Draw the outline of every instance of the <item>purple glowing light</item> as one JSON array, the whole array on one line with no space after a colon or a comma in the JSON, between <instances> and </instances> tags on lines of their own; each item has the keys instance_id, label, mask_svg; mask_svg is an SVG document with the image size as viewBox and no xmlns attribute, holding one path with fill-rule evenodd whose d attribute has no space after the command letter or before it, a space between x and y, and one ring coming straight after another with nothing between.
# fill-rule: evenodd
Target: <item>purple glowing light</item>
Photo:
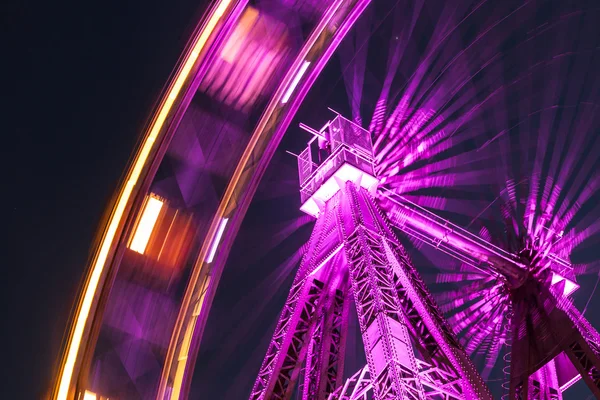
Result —
<instances>
[{"instance_id":1,"label":"purple glowing light","mask_svg":"<svg viewBox=\"0 0 600 400\"><path fill-rule=\"evenodd\" d=\"M220 242L223 233L227 224L228 220L228 218L222 218L219 224L218 228L217 233L211 246L208 257L207 256L206 261L207 263L211 263L213 260Z\"/></svg>"},{"instance_id":2,"label":"purple glowing light","mask_svg":"<svg viewBox=\"0 0 600 400\"><path fill-rule=\"evenodd\" d=\"M371 190L377 185L378 181L375 177L360 170L348 163L344 163L333 173L306 202L304 202L300 209L307 214L317 217L319 213L319 204L323 204L337 193L344 185L348 181L355 183L357 186L366 188L367 190Z\"/></svg>"},{"instance_id":3,"label":"purple glowing light","mask_svg":"<svg viewBox=\"0 0 600 400\"><path fill-rule=\"evenodd\" d=\"M556 285L564 281L564 287L562 295L565 297L569 296L579 288L579 285L569 279L566 278L557 273L553 272L552 271L551 285Z\"/></svg>"},{"instance_id":4,"label":"purple glowing light","mask_svg":"<svg viewBox=\"0 0 600 400\"><path fill-rule=\"evenodd\" d=\"M280 68L290 55L291 50L290 34L285 22L275 19L253 7L247 6L243 12L235 27L227 39L219 55L214 61L201 84L201 89L220 102L227 104L239 110L246 111L252 107L261 96L266 96L274 89L276 82L276 77L281 73Z\"/></svg>"},{"instance_id":5,"label":"purple glowing light","mask_svg":"<svg viewBox=\"0 0 600 400\"><path fill-rule=\"evenodd\" d=\"M504 351L506 339L510 337L508 317L512 302L504 275L480 269L482 264L493 264L495 260L479 249L494 244L510 255L498 261L534 269L544 278L549 271L558 301L566 301L579 287L575 281L576 272L598 272L598 263L574 268L570 260L576 248L600 233L600 222L592 221L580 209L596 210L589 202L600 190L600 180L595 173L599 143L594 132L598 125L593 115L597 108L592 99L584 103L568 83L547 85L540 94L528 92L540 75L531 74L564 61L551 54L533 67L527 67L508 84L498 73L505 70L504 61L489 43L502 42L501 29L480 32L476 40L454 52L448 50L460 25L469 21L448 11L441 14L427 46L416 54L410 51L411 30L399 22L407 17L399 12L393 25L384 76L377 101L363 99L371 60L366 44L357 45L370 31L366 22L347 45L347 54L341 55L344 78L354 120L368 125L373 135L381 204L389 200L389 190L447 218L457 215L469 231L485 239L488 244L465 242L451 230L419 218L397 204L382 204L393 223L399 221L397 228L409 234L416 248L429 242L422 253L442 251L458 259L459 263L441 270L437 282L449 285L440 297L452 323L459 331L469 352L485 359L484 375L489 375ZM503 106L508 98L535 99L510 110ZM570 99L557 98L557 93L568 92ZM515 47L515 56L525 46L524 42ZM552 36L560 31L548 30L543 35ZM414 67L407 59L419 60ZM564 101L570 106L555 106ZM493 195L486 193L491 186Z\"/></svg>"}]
</instances>

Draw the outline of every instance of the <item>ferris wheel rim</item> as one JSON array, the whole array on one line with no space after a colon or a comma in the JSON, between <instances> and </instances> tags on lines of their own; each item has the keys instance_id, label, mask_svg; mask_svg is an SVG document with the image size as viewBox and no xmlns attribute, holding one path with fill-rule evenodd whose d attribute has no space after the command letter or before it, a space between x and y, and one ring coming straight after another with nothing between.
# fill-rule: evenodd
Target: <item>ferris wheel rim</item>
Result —
<instances>
[{"instance_id":1,"label":"ferris wheel rim","mask_svg":"<svg viewBox=\"0 0 600 400\"><path fill-rule=\"evenodd\" d=\"M143 138L134 150L129 170L110 209L107 220L98 233L92 261L89 265L67 328L55 376L51 384L51 399L73 399L77 394L80 369L84 354L88 345L85 341L92 323L98 319L94 307L105 288L101 278L107 274L106 268L112 268L115 243L119 242L123 224L127 216L133 213L132 200L144 193L139 189L152 179L153 173L148 173L151 164L157 164L156 154L162 146L161 140L169 126L166 121L174 114L183 114L176 103L190 86L199 64L205 61L202 57L205 45L210 46L209 38L219 34L224 28L216 25L241 12L247 4L248 0L217 0L202 18L187 46L166 89L163 93L151 120L148 130L143 134ZM371 0L335 0L320 20L321 30L340 13L346 16L340 21L336 21L333 33L309 76L296 90L288 103L289 94L283 92L285 86L296 85L292 77L285 80L273 97L288 97L284 102L293 105L283 114L288 125L301 103L300 99L307 93L335 49ZM221 202L208 234L204 238L202 248L208 248L215 238L221 219L218 215L228 208ZM320 36L313 34L312 44L304 49L296 58L296 63L308 54ZM168 350L174 358L173 344L177 340L173 340ZM234 192L238 185L236 181L228 190ZM244 162L240 161L237 169L243 169ZM161 387L165 389L165 379L161 379ZM256 145L256 140L248 145L245 154L252 144ZM270 140L264 150L272 146ZM203 261L202 252L197 258ZM210 308L202 310L206 315ZM242 192L241 198L248 196ZM215 290L218 284L211 285ZM246 165L249 157L245 157Z\"/></svg>"}]
</instances>

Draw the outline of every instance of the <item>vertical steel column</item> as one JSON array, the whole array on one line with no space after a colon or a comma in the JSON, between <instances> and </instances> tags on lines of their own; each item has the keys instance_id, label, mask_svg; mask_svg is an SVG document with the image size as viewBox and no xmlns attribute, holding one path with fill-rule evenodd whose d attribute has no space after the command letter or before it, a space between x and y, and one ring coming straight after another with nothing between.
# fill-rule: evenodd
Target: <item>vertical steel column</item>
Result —
<instances>
[{"instance_id":1,"label":"vertical steel column","mask_svg":"<svg viewBox=\"0 0 600 400\"><path fill-rule=\"evenodd\" d=\"M420 328L421 334L427 333L432 339L433 345L428 348L430 356L441 364L454 370L462 388L462 393L465 398L492 399L491 393L470 359L464 350L459 344L452 331L445 321L441 313L435 304L424 283L413 266L407 254L397 241L385 240L384 245L388 259L397 278L397 290L405 294L407 300L403 302L405 313L410 307L415 309L419 317L414 324L421 324Z\"/></svg>"},{"instance_id":2,"label":"vertical steel column","mask_svg":"<svg viewBox=\"0 0 600 400\"><path fill-rule=\"evenodd\" d=\"M300 366L308 351L302 395L303 400L323 399L352 390L352 394L344 399L363 399L371 390L377 400L442 398L463 399L492 399L489 391L435 305L431 296L368 191L356 188L352 182L342 182L338 193L326 203L319 216L309 243L309 250L302 263L251 395L251 399L290 399ZM347 329L348 285L352 290L368 364L352 386L342 388L344 346ZM410 331L412 332L427 361L416 360ZM337 252L343 247L345 257ZM313 288L316 283L319 294Z\"/></svg>"},{"instance_id":3,"label":"vertical steel column","mask_svg":"<svg viewBox=\"0 0 600 400\"><path fill-rule=\"evenodd\" d=\"M377 245L382 251L383 262L389 266L392 274L395 293L403 319L407 321L408 327L415 335L415 339L424 351L422 355L438 369L439 373L428 377L427 385L461 395L465 398L492 399L491 393L466 353L457 340L411 262L408 255L391 230L385 216L377 206L369 193L365 190L358 190L351 185L349 189L358 204L357 210L360 210L360 220L365 221L373 233L378 231L381 236ZM436 378L433 383L430 378Z\"/></svg>"},{"instance_id":4,"label":"vertical steel column","mask_svg":"<svg viewBox=\"0 0 600 400\"><path fill-rule=\"evenodd\" d=\"M358 201L356 189L352 183L348 181L341 199L342 206L337 211L345 243L347 262L367 360L375 393L376 399L425 399L424 390L418 378L418 369L407 327L400 315L399 302L393 281L393 273L386 257L380 236L367 227L362 216L364 209Z\"/></svg>"}]
</instances>

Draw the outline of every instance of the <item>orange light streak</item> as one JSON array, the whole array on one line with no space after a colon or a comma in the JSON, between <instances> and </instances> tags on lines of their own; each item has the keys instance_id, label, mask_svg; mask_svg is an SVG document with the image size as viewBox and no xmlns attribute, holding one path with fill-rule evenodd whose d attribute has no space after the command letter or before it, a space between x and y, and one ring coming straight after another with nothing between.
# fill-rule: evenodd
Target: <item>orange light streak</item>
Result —
<instances>
[{"instance_id":1,"label":"orange light streak","mask_svg":"<svg viewBox=\"0 0 600 400\"><path fill-rule=\"evenodd\" d=\"M67 400L71 382L83 335L98 286L101 277L107 260L109 252L134 187L137 183L149 155L169 113L200 53L219 20L232 0L222 0L216 8L183 64L174 81L166 97L134 162L128 178L119 196L98 251L92 265L91 270L83 296L79 304L79 309L76 315L74 327L67 343L67 354L59 374L59 381L55 399Z\"/></svg>"},{"instance_id":2,"label":"orange light streak","mask_svg":"<svg viewBox=\"0 0 600 400\"><path fill-rule=\"evenodd\" d=\"M83 398L83 400L97 400L97 396L96 393L91 392L86 390L84 393Z\"/></svg>"}]
</instances>

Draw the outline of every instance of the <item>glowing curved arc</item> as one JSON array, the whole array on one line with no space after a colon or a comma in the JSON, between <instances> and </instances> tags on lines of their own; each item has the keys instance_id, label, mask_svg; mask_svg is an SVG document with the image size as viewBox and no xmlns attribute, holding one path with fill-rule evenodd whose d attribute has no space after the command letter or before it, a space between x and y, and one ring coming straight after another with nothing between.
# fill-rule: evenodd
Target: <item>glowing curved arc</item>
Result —
<instances>
[{"instance_id":1,"label":"glowing curved arc","mask_svg":"<svg viewBox=\"0 0 600 400\"><path fill-rule=\"evenodd\" d=\"M99 244L90 265L82 293L77 304L64 349L56 381L53 383L52 399L65 400L74 394L74 389L72 385L73 375L80 356L80 350L85 331L88 327L93 305L97 297L100 282L105 273L105 269L114 246L114 240L118 238L118 233L135 188L140 183L140 177L150 162L149 156L156 148L156 143L168 117L172 113L174 104L182 93L182 89L189 80L192 69L200 59L200 55L213 31L230 4L232 0L220 0L212 9L205 21L204 27L198 32L171 83L140 146L138 151L134 158L124 184L118 196Z\"/></svg>"},{"instance_id":2,"label":"glowing curved arc","mask_svg":"<svg viewBox=\"0 0 600 400\"><path fill-rule=\"evenodd\" d=\"M194 359L197 349L193 342L201 336L227 254L262 174L281 138L296 112L302 100L340 42L371 0L335 0L325 13L295 60L292 67L271 99L256 128L235 170L205 238L196 264L193 269L171 340L164 367L157 398L162 399L166 395L168 386L172 387L170 398L174 400L186 392L186 380L195 365L188 360ZM208 268L207 255L215 240L223 219L228 219L229 223L219 251L220 255L211 262L215 263Z\"/></svg>"}]
</instances>

